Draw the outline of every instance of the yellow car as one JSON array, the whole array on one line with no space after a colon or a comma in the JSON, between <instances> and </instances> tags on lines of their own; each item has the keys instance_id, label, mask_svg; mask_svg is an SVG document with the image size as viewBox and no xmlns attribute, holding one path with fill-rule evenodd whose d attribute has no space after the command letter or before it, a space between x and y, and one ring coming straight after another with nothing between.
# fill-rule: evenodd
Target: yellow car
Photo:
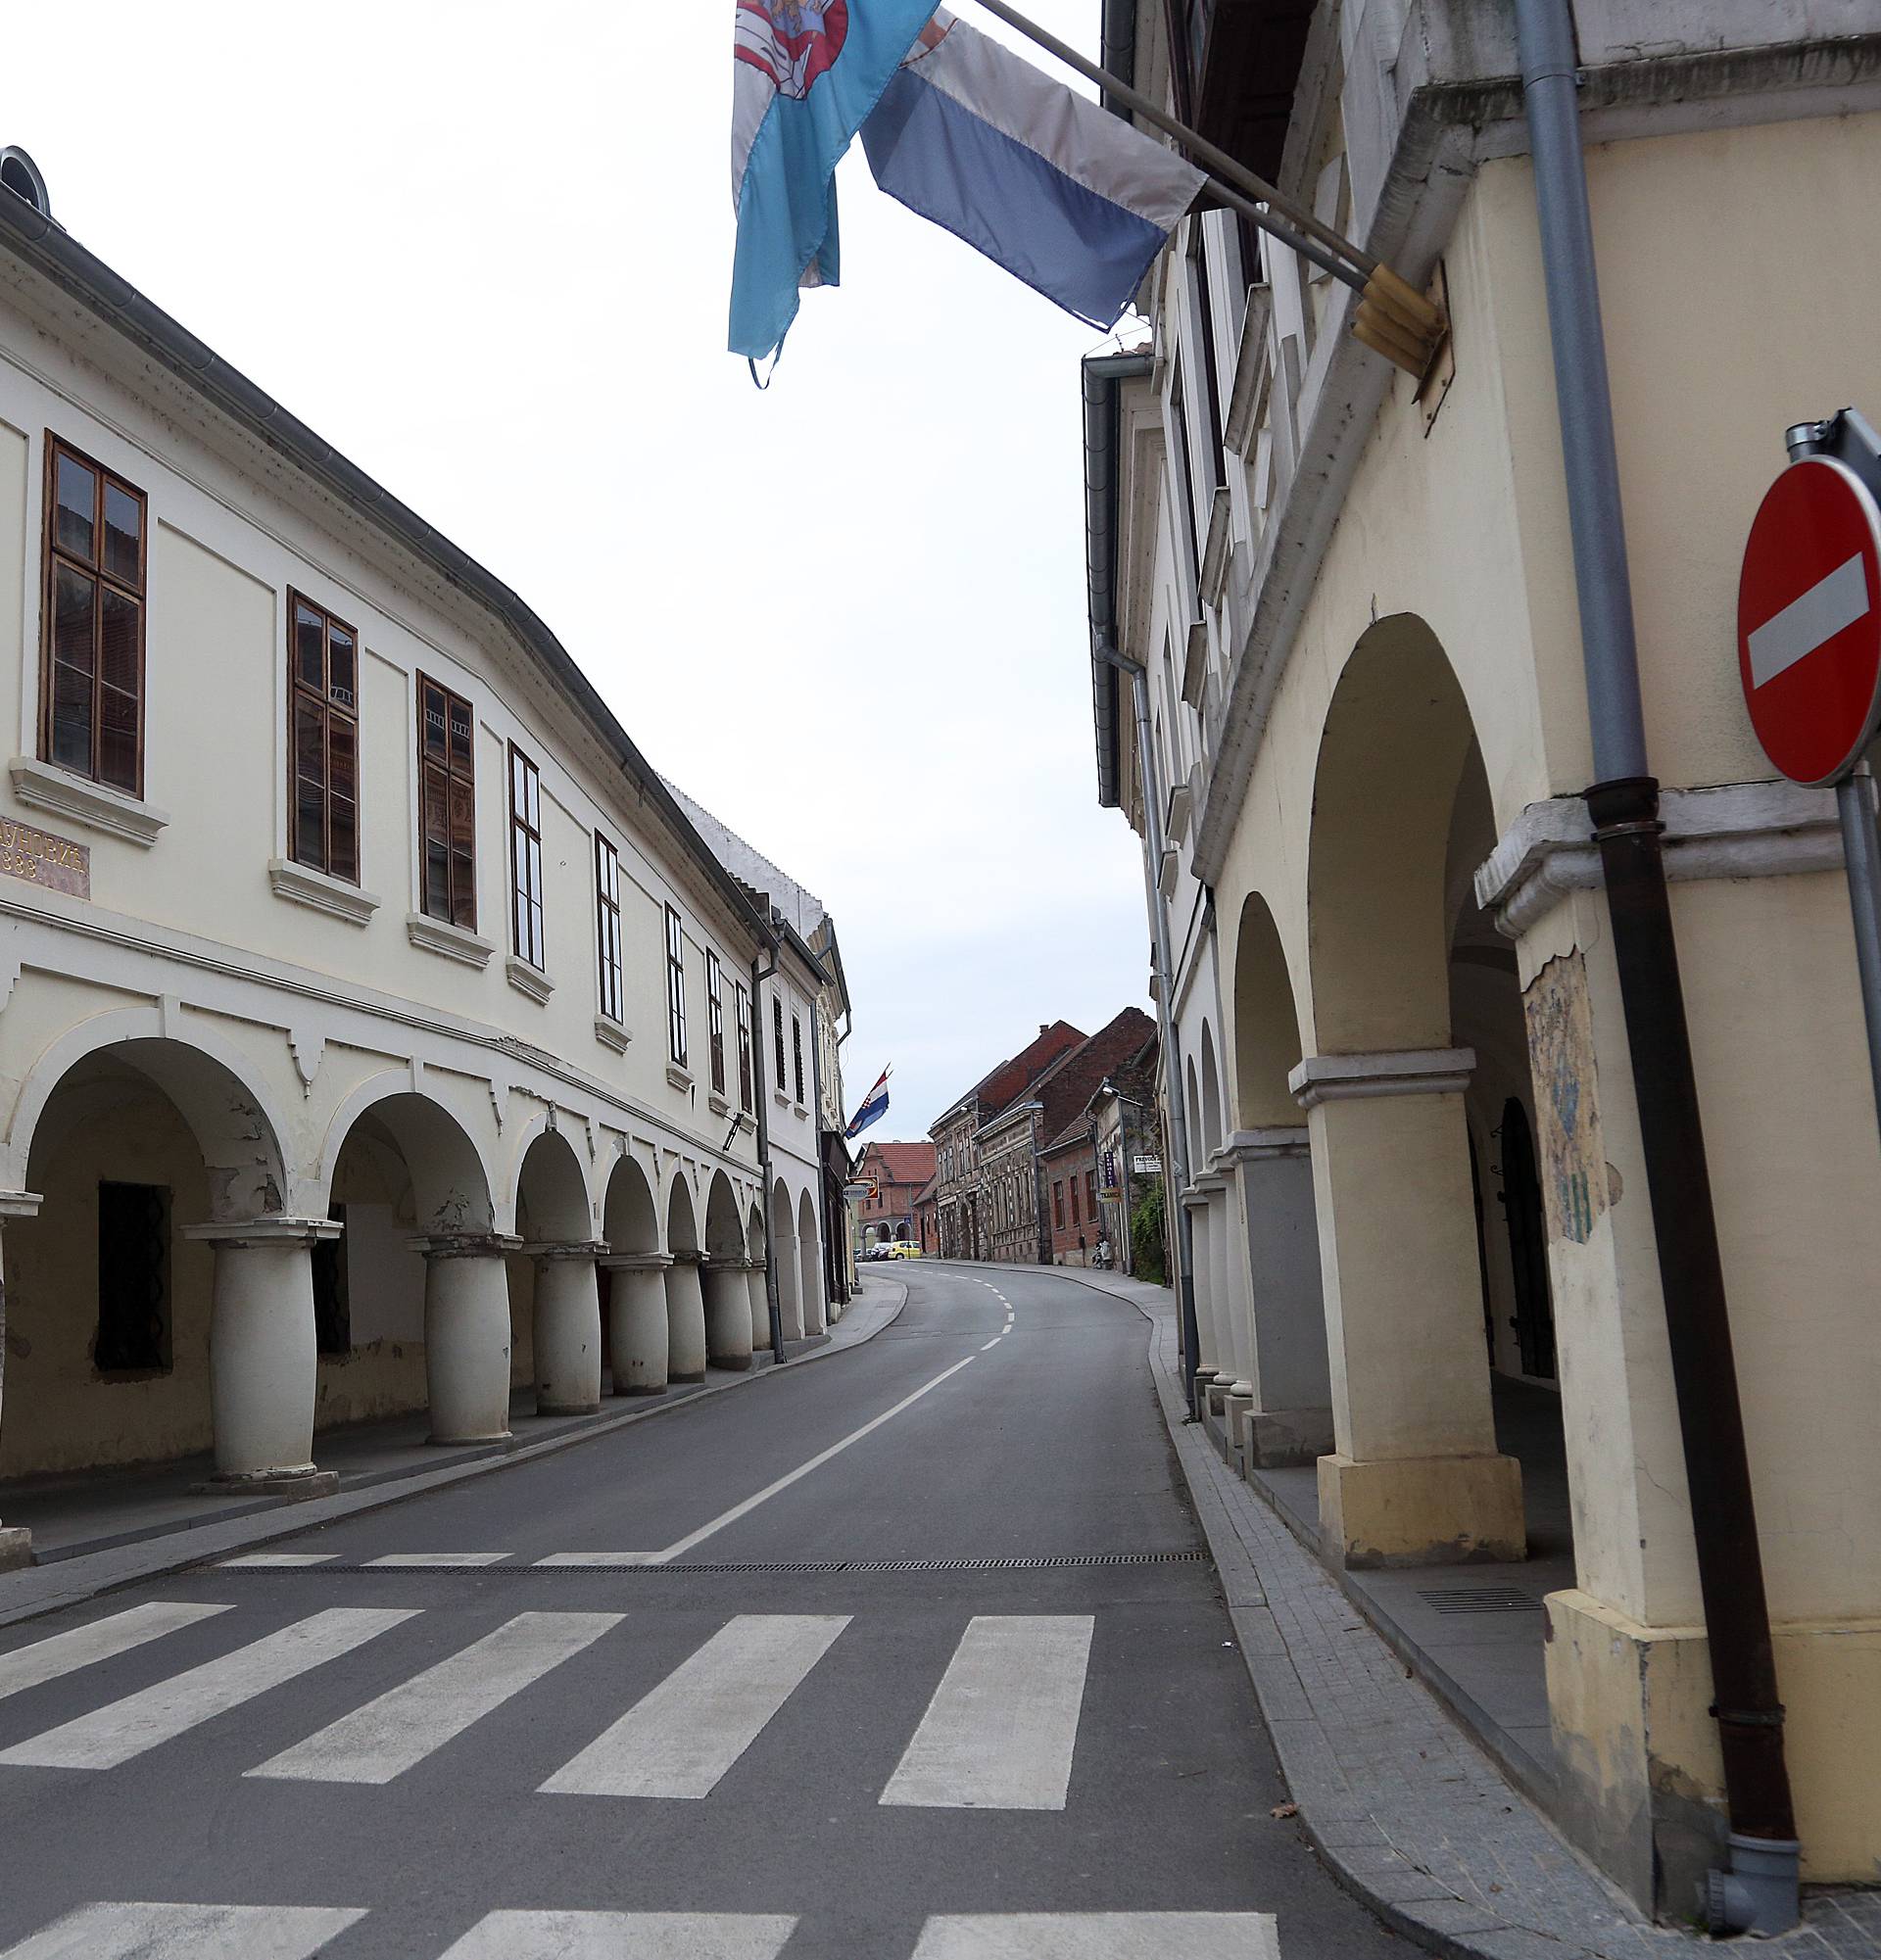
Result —
<instances>
[{"instance_id":1,"label":"yellow car","mask_svg":"<svg viewBox=\"0 0 1881 1960\"><path fill-rule=\"evenodd\" d=\"M919 1259L922 1255L919 1243L903 1241L894 1244L892 1256L899 1259Z\"/></svg>"}]
</instances>

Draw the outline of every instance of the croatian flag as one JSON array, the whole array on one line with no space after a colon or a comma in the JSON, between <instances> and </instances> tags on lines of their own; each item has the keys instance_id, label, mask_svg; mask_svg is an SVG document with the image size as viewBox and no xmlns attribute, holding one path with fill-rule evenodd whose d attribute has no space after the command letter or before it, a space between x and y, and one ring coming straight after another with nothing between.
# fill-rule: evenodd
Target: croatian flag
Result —
<instances>
[{"instance_id":1,"label":"croatian flag","mask_svg":"<svg viewBox=\"0 0 1881 1960\"><path fill-rule=\"evenodd\" d=\"M730 348L755 361L779 349L797 310L799 288L838 283L840 260L834 178L835 167L933 15L933 0L737 0L734 55L733 189L738 222L730 324Z\"/></svg>"},{"instance_id":2,"label":"croatian flag","mask_svg":"<svg viewBox=\"0 0 1881 1960\"><path fill-rule=\"evenodd\" d=\"M863 145L879 187L944 227L1080 318L1106 328L1121 315L1151 263L1207 180L1204 172L1118 117L1042 73L1020 57L941 10L893 74L862 129Z\"/></svg>"},{"instance_id":3,"label":"croatian flag","mask_svg":"<svg viewBox=\"0 0 1881 1960\"><path fill-rule=\"evenodd\" d=\"M853 1138L881 1118L891 1104L887 1084L892 1071L886 1068L854 1116L845 1132L845 1138Z\"/></svg>"}]
</instances>

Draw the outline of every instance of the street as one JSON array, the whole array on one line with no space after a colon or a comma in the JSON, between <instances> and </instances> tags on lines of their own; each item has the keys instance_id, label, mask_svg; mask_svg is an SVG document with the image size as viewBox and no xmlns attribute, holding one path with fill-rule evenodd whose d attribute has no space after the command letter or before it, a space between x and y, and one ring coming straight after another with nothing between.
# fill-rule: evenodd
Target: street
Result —
<instances>
[{"instance_id":1,"label":"street","mask_svg":"<svg viewBox=\"0 0 1881 1960\"><path fill-rule=\"evenodd\" d=\"M1145 1323L1129 1304L1051 1273L907 1265L905 1312L868 1345L567 1450L10 1631L0 1643L0 1827L8 1846L0 1945L11 1960L169 1953L277 1960L563 1955L886 1960L1352 1959L1404 1950L1326 1877L1294 1822L1271 1814L1286 1797L1169 1450L1144 1365Z\"/></svg>"}]
</instances>

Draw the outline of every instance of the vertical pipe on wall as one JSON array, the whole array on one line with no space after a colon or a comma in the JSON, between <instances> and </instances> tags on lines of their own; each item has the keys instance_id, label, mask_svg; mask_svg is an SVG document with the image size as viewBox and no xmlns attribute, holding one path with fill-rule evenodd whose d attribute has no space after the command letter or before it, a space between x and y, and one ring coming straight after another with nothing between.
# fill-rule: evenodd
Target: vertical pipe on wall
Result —
<instances>
[{"instance_id":1,"label":"vertical pipe on wall","mask_svg":"<svg viewBox=\"0 0 1881 1960\"><path fill-rule=\"evenodd\" d=\"M757 957L751 961L751 1067L757 1134L757 1151L763 1186L762 1211L765 1227L765 1273L773 1361L781 1364L785 1359L781 1304L778 1285L776 1230L774 1213L774 1178L768 1129L767 1098L763 1065L763 1017L762 983L778 973L775 949L769 966L760 971Z\"/></svg>"}]
</instances>

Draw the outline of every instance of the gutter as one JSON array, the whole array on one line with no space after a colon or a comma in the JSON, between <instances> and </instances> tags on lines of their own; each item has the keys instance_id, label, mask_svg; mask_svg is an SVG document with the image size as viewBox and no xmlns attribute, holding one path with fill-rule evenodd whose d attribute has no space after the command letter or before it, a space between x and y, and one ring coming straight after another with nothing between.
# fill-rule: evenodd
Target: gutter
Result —
<instances>
[{"instance_id":1,"label":"gutter","mask_svg":"<svg viewBox=\"0 0 1881 1960\"><path fill-rule=\"evenodd\" d=\"M697 831L580 667L542 619L513 591L182 326L26 200L8 189L0 192L0 244L260 441L494 616L537 662L609 749L643 801L650 801L737 919L751 926L761 946L774 945L771 930Z\"/></svg>"},{"instance_id":2,"label":"gutter","mask_svg":"<svg viewBox=\"0 0 1881 1960\"><path fill-rule=\"evenodd\" d=\"M1085 497L1087 605L1092 643L1091 666L1099 806L1121 808L1120 760L1121 691L1119 670L1096 649L1116 643L1115 596L1118 530L1120 414L1119 388L1127 381L1148 377L1153 365L1145 353L1089 357L1082 364Z\"/></svg>"}]
</instances>

